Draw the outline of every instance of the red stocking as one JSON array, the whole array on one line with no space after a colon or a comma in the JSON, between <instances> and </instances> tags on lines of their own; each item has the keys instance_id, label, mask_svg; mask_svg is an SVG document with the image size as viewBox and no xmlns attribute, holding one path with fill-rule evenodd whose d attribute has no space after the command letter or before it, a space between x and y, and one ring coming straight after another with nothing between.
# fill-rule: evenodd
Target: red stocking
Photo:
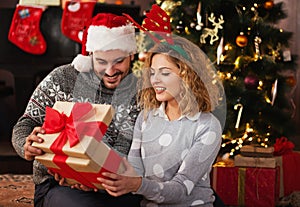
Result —
<instances>
[{"instance_id":1,"label":"red stocking","mask_svg":"<svg viewBox=\"0 0 300 207\"><path fill-rule=\"evenodd\" d=\"M43 36L40 31L40 20L43 13L46 7L38 6L27 6L17 5L11 24L9 32L8 39L17 46L26 52L38 55L43 54L46 50L47 46Z\"/></svg>"},{"instance_id":2,"label":"red stocking","mask_svg":"<svg viewBox=\"0 0 300 207\"><path fill-rule=\"evenodd\" d=\"M82 37L82 32L86 23L92 18L94 7L96 3L96 1L90 1L86 2L76 1L72 0L74 1L66 1L63 13L61 24L61 29L63 34L73 40L77 42L81 43Z\"/></svg>"}]
</instances>

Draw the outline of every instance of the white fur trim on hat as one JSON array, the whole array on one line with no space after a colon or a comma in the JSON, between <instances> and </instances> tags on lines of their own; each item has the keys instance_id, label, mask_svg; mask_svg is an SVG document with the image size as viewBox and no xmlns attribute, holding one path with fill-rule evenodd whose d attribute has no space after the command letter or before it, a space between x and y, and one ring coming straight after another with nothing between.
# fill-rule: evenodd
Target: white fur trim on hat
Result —
<instances>
[{"instance_id":1,"label":"white fur trim on hat","mask_svg":"<svg viewBox=\"0 0 300 207\"><path fill-rule=\"evenodd\" d=\"M137 49L136 43L135 32L135 27L129 24L124 26L109 28L105 26L97 26L91 25L88 29L86 47L86 51L91 52L97 51L98 50L105 51L109 50L118 49L132 53L135 53Z\"/></svg>"},{"instance_id":2,"label":"white fur trim on hat","mask_svg":"<svg viewBox=\"0 0 300 207\"><path fill-rule=\"evenodd\" d=\"M80 54L76 56L73 60L71 64L77 71L82 72L89 72L92 68L92 57L90 56L85 56L81 54Z\"/></svg>"}]
</instances>

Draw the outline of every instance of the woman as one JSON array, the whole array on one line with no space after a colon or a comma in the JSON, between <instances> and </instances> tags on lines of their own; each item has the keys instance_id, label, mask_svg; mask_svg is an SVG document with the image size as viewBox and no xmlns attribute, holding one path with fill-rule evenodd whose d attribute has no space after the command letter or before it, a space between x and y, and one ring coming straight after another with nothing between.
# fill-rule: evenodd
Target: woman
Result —
<instances>
[{"instance_id":1,"label":"woman","mask_svg":"<svg viewBox=\"0 0 300 207\"><path fill-rule=\"evenodd\" d=\"M215 75L214 68L205 55L196 45L181 37L173 37L174 45L163 42L156 45L148 54L141 84L142 88L139 98L139 103L143 110L137 119L135 126L133 141L128 157L129 163L125 161L128 170L123 176L109 173L102 173L107 179L99 178L107 192L115 197L130 192L145 196L140 206L212 206L215 199L210 183L209 173L220 148L222 128L219 120L211 113L219 103L222 93L222 87ZM134 172L136 176L128 176Z\"/></svg>"}]
</instances>

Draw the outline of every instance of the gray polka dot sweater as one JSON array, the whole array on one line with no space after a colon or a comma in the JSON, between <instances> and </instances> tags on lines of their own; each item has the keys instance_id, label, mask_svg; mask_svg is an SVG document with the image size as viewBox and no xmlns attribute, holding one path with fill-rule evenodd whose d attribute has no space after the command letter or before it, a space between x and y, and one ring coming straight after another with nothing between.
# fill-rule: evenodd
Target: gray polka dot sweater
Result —
<instances>
[{"instance_id":1,"label":"gray polka dot sweater","mask_svg":"<svg viewBox=\"0 0 300 207\"><path fill-rule=\"evenodd\" d=\"M210 113L199 113L192 117L184 116L177 120L173 121L169 121L165 114L161 106L159 109L150 111L145 121L141 112L137 120L134 132L133 142L129 153L128 160L142 177L142 184L136 193L144 195L145 199L142 202L142 206L170 206L174 207L179 206L212 206L214 199L213 192L210 186L210 179L209 175L214 161L220 148L222 130L219 121Z\"/></svg>"},{"instance_id":2,"label":"gray polka dot sweater","mask_svg":"<svg viewBox=\"0 0 300 207\"><path fill-rule=\"evenodd\" d=\"M103 139L105 141L122 155L127 155L131 144L134 124L139 111L136 105L136 79L131 73L123 80L118 88L114 90L111 90L104 87L101 82L93 72L87 73L80 73L73 68L70 64L59 67L53 70L38 86L33 93L29 101L24 114L20 118L13 129L12 142L15 149L20 156L24 158L24 146L26 137L31 133L34 127L38 126L42 126L45 115L45 107L48 106L52 107L56 101L81 102L87 102L99 104L112 104L116 112L114 117ZM37 185L42 182L50 176L47 172L47 168L37 161L34 161L33 167L34 181Z\"/></svg>"}]
</instances>

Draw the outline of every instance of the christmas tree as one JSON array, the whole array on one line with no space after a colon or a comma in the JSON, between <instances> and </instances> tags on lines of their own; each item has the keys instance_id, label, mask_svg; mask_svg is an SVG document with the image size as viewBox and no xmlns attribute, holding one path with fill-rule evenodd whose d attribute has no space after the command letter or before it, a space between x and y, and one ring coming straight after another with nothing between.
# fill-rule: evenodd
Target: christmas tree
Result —
<instances>
[{"instance_id":1,"label":"christmas tree","mask_svg":"<svg viewBox=\"0 0 300 207\"><path fill-rule=\"evenodd\" d=\"M171 18L172 32L177 35L185 37L199 46L208 56L214 64L223 83L226 95L227 110L226 121L223 136L223 143L221 153L229 152L232 156L239 152L240 147L246 144L254 144L266 147L275 143L276 138L292 136L295 131L292 119L295 108L291 95L296 84L294 58L291 54L289 48L289 40L293 34L276 26L279 21L287 17L283 3L276 3L272 0L179 0L157 0L155 3L168 13Z\"/></svg>"}]
</instances>

